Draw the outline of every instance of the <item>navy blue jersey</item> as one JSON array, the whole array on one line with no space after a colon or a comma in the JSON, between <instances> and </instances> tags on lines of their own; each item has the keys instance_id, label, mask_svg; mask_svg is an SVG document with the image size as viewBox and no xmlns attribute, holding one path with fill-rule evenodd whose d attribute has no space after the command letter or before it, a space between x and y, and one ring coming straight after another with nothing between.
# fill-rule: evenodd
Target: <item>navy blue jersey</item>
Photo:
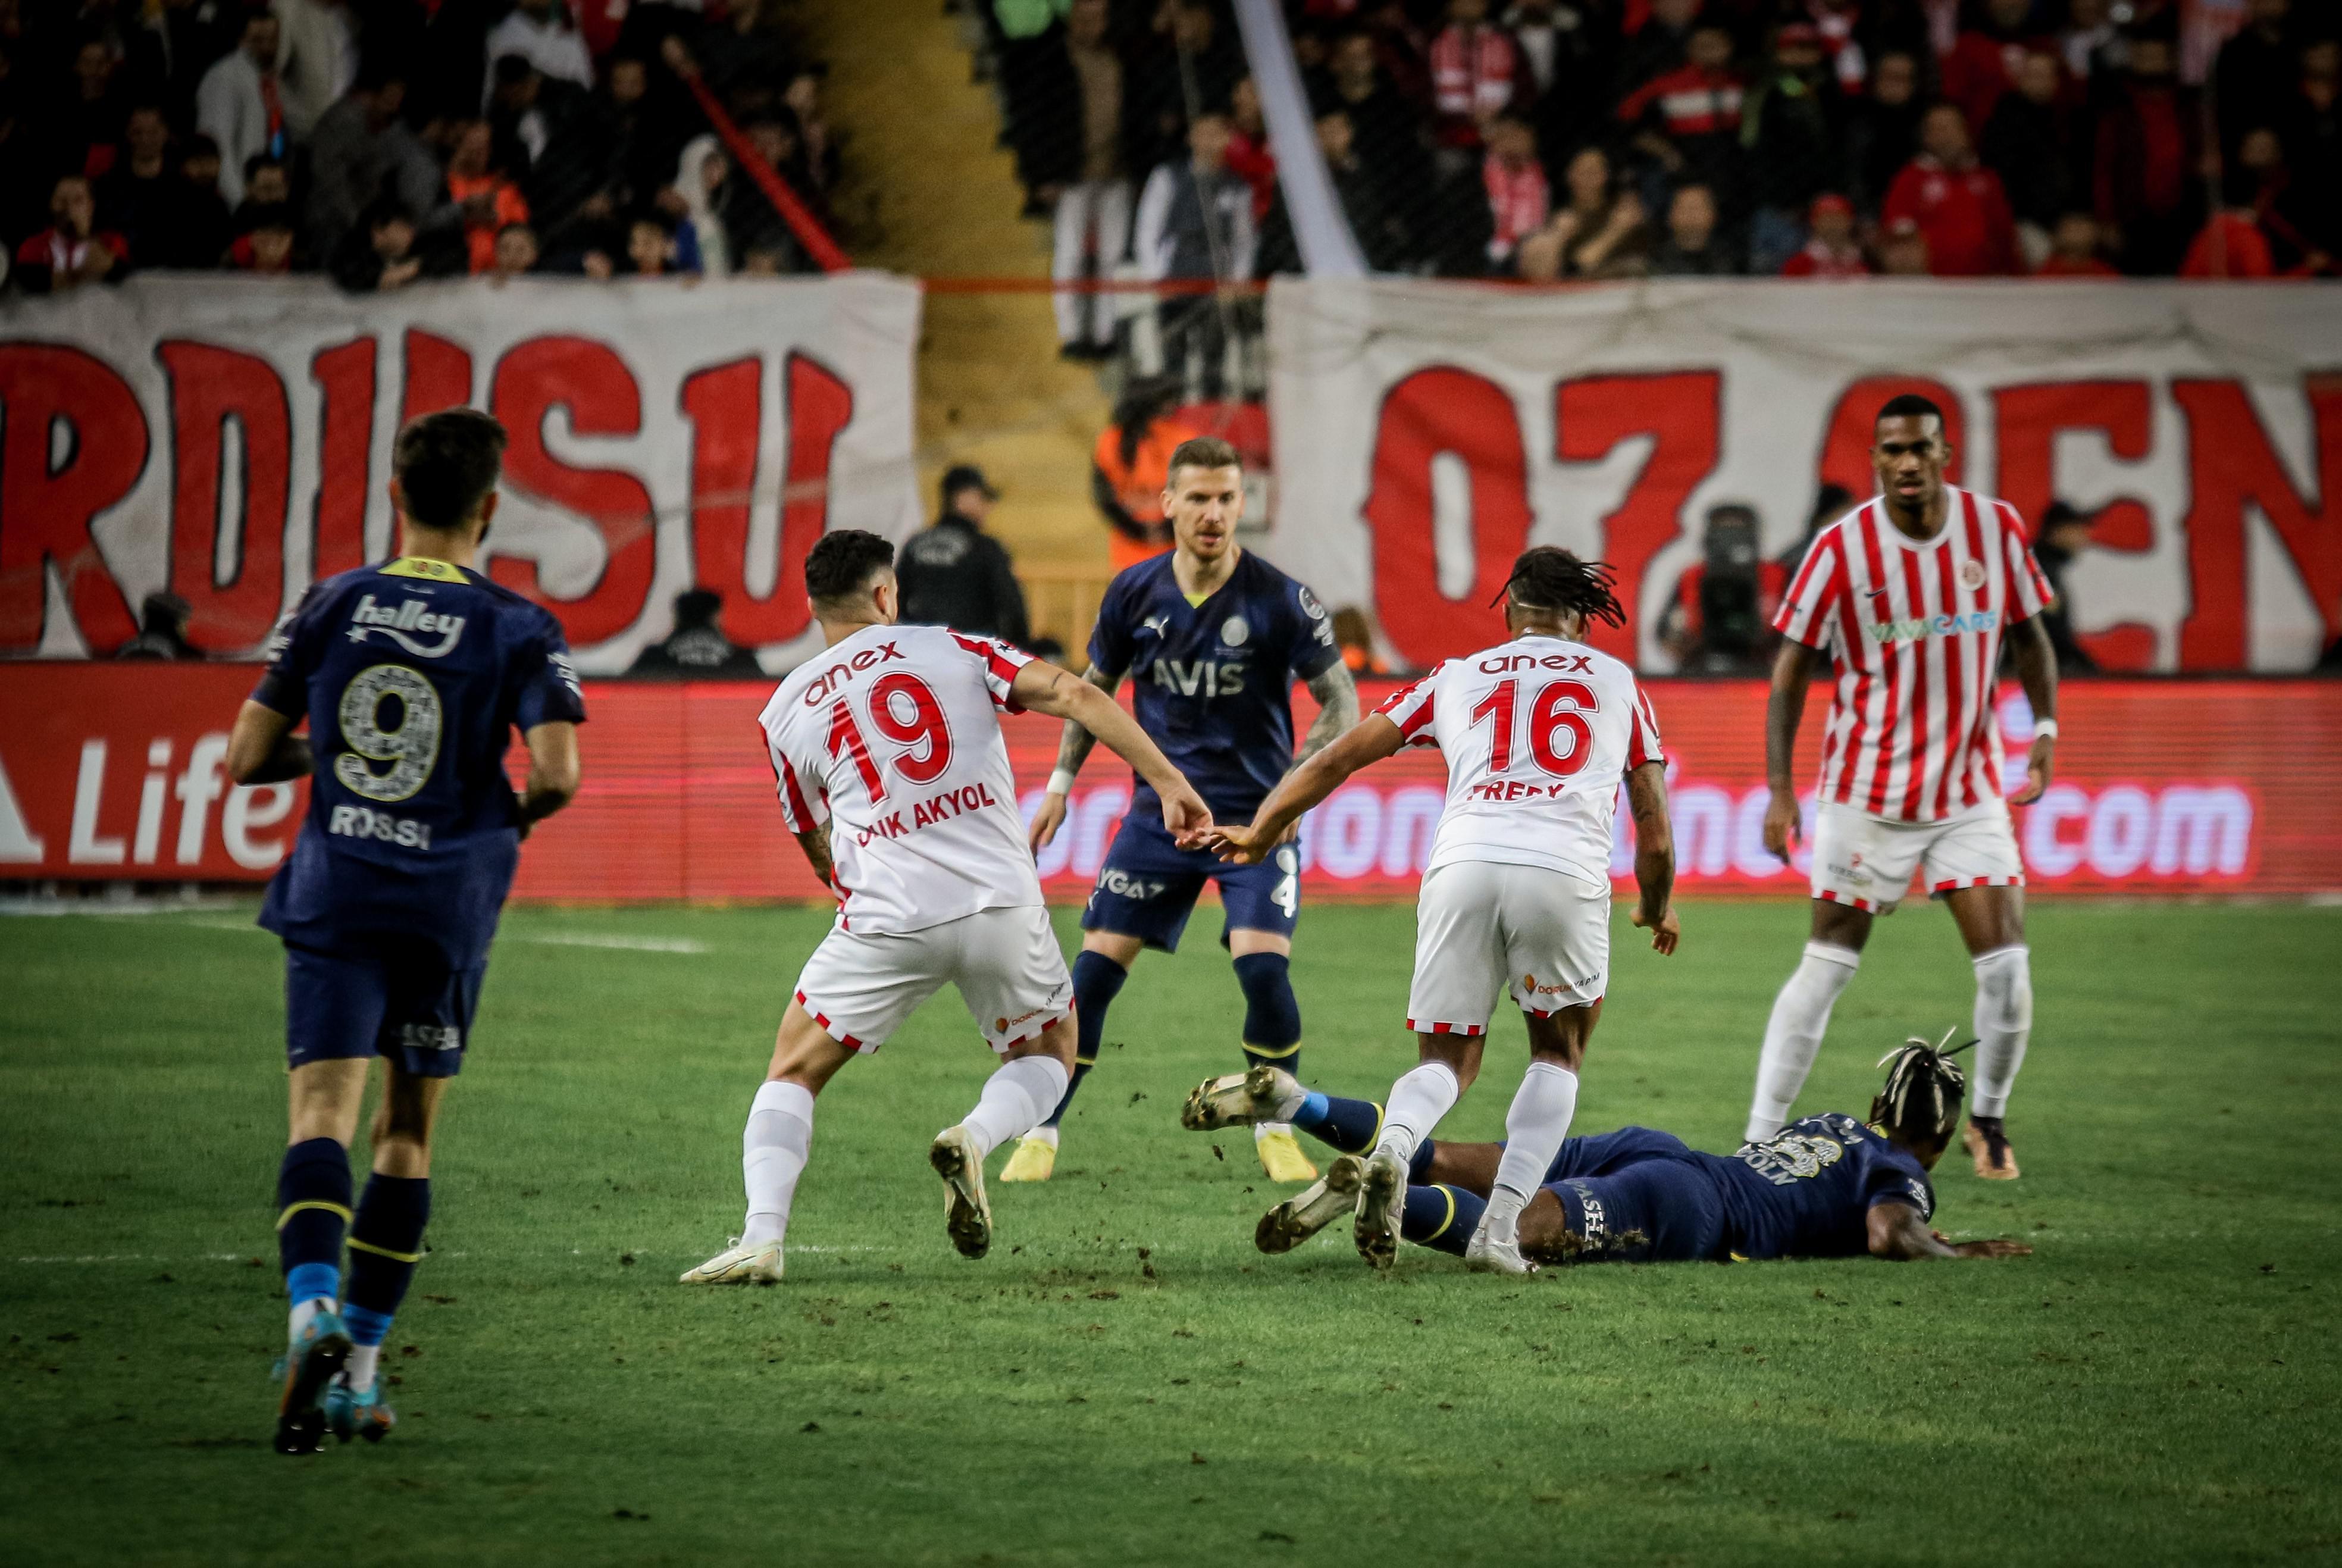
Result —
<instances>
[{"instance_id":1,"label":"navy blue jersey","mask_svg":"<svg viewBox=\"0 0 2342 1568\"><path fill-rule=\"evenodd\" d=\"M1223 823L1246 821L1292 764L1295 746L1289 690L1294 680L1313 678L1340 660L1329 617L1306 587L1246 550L1227 582L1198 605L1190 605L1175 575L1172 553L1160 555L1120 572L1104 594L1088 650L1094 666L1132 677L1136 720ZM1135 783L1132 813L1159 813L1157 795L1143 779Z\"/></svg>"},{"instance_id":2,"label":"navy blue jersey","mask_svg":"<svg viewBox=\"0 0 2342 1568\"><path fill-rule=\"evenodd\" d=\"M1801 1120L1764 1143L1745 1144L1733 1155L1698 1154L1694 1157L1711 1171L1724 1193L1733 1253L1748 1259L1847 1256L1867 1253L1867 1212L1877 1203L1895 1201L1916 1208L1923 1221L1931 1217L1936 1198L1927 1174L1916 1158L1852 1116L1834 1112Z\"/></svg>"},{"instance_id":3,"label":"navy blue jersey","mask_svg":"<svg viewBox=\"0 0 2342 1568\"><path fill-rule=\"evenodd\" d=\"M341 574L314 585L277 632L253 700L296 720L306 717L315 763L308 812L292 855L270 884L260 924L295 944L327 951L359 951L385 937L420 939L438 947L455 969L481 963L517 862L519 815L503 763L513 732L552 721L582 722L584 706L563 634L553 614L478 574L432 559L408 558Z\"/></svg>"}]
</instances>

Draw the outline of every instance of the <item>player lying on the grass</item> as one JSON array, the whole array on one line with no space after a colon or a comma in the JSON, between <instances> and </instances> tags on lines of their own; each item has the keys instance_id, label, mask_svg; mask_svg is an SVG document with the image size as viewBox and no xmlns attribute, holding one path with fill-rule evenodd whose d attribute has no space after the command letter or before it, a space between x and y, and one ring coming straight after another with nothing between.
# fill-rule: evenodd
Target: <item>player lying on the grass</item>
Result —
<instances>
[{"instance_id":1,"label":"player lying on the grass","mask_svg":"<svg viewBox=\"0 0 2342 1568\"><path fill-rule=\"evenodd\" d=\"M1837 1112L1813 1116L1728 1156L1696 1152L1669 1134L1637 1126L1565 1142L1519 1221L1520 1250L1534 1260L1560 1263L1753 1260L1870 1254L1890 1260L2025 1255L2032 1249L2007 1240L1951 1243L1928 1228L1936 1200L1929 1174L1958 1126L1963 1078L1957 1064L1916 1037L1881 1061L1891 1069L1865 1121ZM1383 1111L1376 1104L1323 1095L1269 1068L1201 1084L1183 1110L1183 1124L1201 1131L1276 1115L1344 1152L1318 1183L1269 1211L1257 1226L1255 1243L1263 1253L1286 1253L1354 1209ZM1426 1141L1413 1154L1401 1224L1404 1240L1463 1255L1498 1176L1507 1145Z\"/></svg>"},{"instance_id":2,"label":"player lying on the grass","mask_svg":"<svg viewBox=\"0 0 2342 1568\"><path fill-rule=\"evenodd\" d=\"M1129 676L1136 715L1223 821L1243 821L1296 764L1289 694L1296 678L1306 683L1321 711L1298 749L1304 762L1357 721L1357 696L1324 609L1305 586L1235 542L1245 503L1241 459L1228 442L1205 436L1182 443L1173 453L1163 498L1176 548L1120 572L1103 597L1090 644L1087 680L1110 694ZM1137 781L1083 914L1084 942L1072 971L1079 1017L1076 1064L1066 1094L1045 1123L1021 1142L1000 1180L1046 1181L1055 1167L1061 1120L1097 1056L1109 1006L1145 947L1174 953L1206 881L1216 882L1226 917L1223 938L1246 1004L1240 1044L1246 1062L1298 1067L1303 1026L1288 974L1301 894L1298 848L1287 837L1258 864L1226 864L1207 850L1174 844L1157 825L1157 808L1144 781ZM1086 728L1067 724L1052 778L1028 834L1036 854L1064 823L1067 794L1094 742ZM1272 1181L1307 1181L1317 1175L1287 1127L1255 1127L1256 1154Z\"/></svg>"},{"instance_id":3,"label":"player lying on the grass","mask_svg":"<svg viewBox=\"0 0 2342 1568\"><path fill-rule=\"evenodd\" d=\"M564 806L579 786L575 727L585 710L558 621L472 567L495 512L504 430L487 414L457 409L416 419L397 435L390 494L401 531L400 557L316 583L271 643L267 670L235 719L225 764L239 785L310 777L309 806L292 854L269 883L259 922L285 942L290 1134L279 1176L277 1232L291 1313L275 1444L278 1453L315 1453L327 1430L379 1441L395 1422L376 1376L379 1350L424 1250L434 1118L444 1089L463 1064L493 934L529 826ZM350 1151L374 1056L384 1057L386 1079L373 1126L372 1174L353 1213ZM522 731L531 760L525 793L515 801L503 766L513 729ZM350 1262L345 1292L341 1269L345 1228Z\"/></svg>"},{"instance_id":4,"label":"player lying on the grass","mask_svg":"<svg viewBox=\"0 0 2342 1568\"><path fill-rule=\"evenodd\" d=\"M1354 1237L1370 1265L1388 1268L1395 1255L1410 1157L1476 1075L1496 998L1507 990L1525 1014L1532 1059L1506 1116L1509 1147L1465 1255L1476 1270L1526 1273L1515 1224L1566 1136L1576 1101L1577 1072L1607 984L1613 809L1623 776L1636 829L1637 925L1651 929L1656 950L1673 954L1678 927L1669 902L1674 867L1657 724L1628 666L1582 643L1589 618L1623 622L1606 568L1547 545L1521 554L1502 593L1511 641L1440 665L1288 775L1262 804L1249 827L1221 826L1212 835L1228 858L1256 863L1305 813L1356 772L1410 744L1438 746L1449 765L1448 787L1420 892L1416 951L1406 1026L1417 1034L1421 1064L1396 1083L1357 1201Z\"/></svg>"},{"instance_id":5,"label":"player lying on the grass","mask_svg":"<svg viewBox=\"0 0 2342 1568\"><path fill-rule=\"evenodd\" d=\"M1767 1019L1746 1136L1763 1140L1784 1125L1817 1052L1836 999L1851 981L1877 916L1893 913L1919 869L1930 897L1942 898L1973 961L1977 1061L1966 1141L1978 1176L2007 1180L2020 1174L2002 1119L2030 1034L2033 998L2023 920L2024 867L2003 794L2003 760L1995 693L2004 634L2035 720L2025 779L2013 804L2037 800L2048 786L2057 739L2056 658L2039 616L2052 598L2013 506L1946 484L1951 452L1941 409L1924 397L1905 394L1879 408L1871 451L1881 493L1817 536L1774 620L1782 638L1767 712L1767 753L1771 797L1763 829L1766 846L1787 862L1801 829L1791 758L1812 673L1834 660L1837 673L1825 738L1812 848L1810 940Z\"/></svg>"},{"instance_id":6,"label":"player lying on the grass","mask_svg":"<svg viewBox=\"0 0 2342 1568\"><path fill-rule=\"evenodd\" d=\"M876 1051L911 1013L946 983L955 984L986 1040L1004 1059L965 1120L935 1137L928 1159L946 1185L947 1233L963 1256L984 1256L993 1228L981 1165L994 1148L1036 1125L1062 1098L1074 1054L1072 988L1029 853L998 714L1030 709L1079 723L1134 765L1156 794L1166 834L1192 834L1211 826L1205 804L1132 719L1096 687L998 642L932 626L899 625L893 546L866 531L827 533L806 556L806 586L826 647L783 681L760 715L784 818L816 874L838 894L839 917L804 967L744 1132L745 1231L730 1247L681 1276L684 1283L777 1283L784 1271L784 1237L795 1190L808 1159L816 1097L846 1060Z\"/></svg>"}]
</instances>

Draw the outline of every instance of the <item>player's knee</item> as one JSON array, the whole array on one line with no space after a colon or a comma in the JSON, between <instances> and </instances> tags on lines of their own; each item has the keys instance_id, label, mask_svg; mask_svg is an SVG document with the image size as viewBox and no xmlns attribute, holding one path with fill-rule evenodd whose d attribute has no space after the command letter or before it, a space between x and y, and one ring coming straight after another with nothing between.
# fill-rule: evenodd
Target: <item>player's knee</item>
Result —
<instances>
[{"instance_id":1,"label":"player's knee","mask_svg":"<svg viewBox=\"0 0 2342 1568\"><path fill-rule=\"evenodd\" d=\"M1048 1024L1036 1034L1011 1044L1003 1054L1006 1061L1027 1056L1044 1056L1055 1059L1070 1074L1076 1062L1077 1034L1075 1013L1069 1013Z\"/></svg>"},{"instance_id":2,"label":"player's knee","mask_svg":"<svg viewBox=\"0 0 2342 1568\"><path fill-rule=\"evenodd\" d=\"M2011 1031L2027 1029L2031 1026L2033 999L2029 971L2029 951L2024 944L2012 944L1977 955L1972 963L1977 975L1978 1024L1989 1027Z\"/></svg>"},{"instance_id":3,"label":"player's knee","mask_svg":"<svg viewBox=\"0 0 2342 1568\"><path fill-rule=\"evenodd\" d=\"M1871 912L1847 904L1818 899L1814 901L1810 936L1813 941L1846 949L1859 954L1866 944L1875 920Z\"/></svg>"},{"instance_id":4,"label":"player's knee","mask_svg":"<svg viewBox=\"0 0 2342 1568\"><path fill-rule=\"evenodd\" d=\"M1288 959L1285 955L1262 953L1236 957L1233 965L1247 1004L1243 1039L1247 1045L1275 1049L1294 1045L1301 1039L1301 1023L1298 1006L1290 984Z\"/></svg>"}]
</instances>

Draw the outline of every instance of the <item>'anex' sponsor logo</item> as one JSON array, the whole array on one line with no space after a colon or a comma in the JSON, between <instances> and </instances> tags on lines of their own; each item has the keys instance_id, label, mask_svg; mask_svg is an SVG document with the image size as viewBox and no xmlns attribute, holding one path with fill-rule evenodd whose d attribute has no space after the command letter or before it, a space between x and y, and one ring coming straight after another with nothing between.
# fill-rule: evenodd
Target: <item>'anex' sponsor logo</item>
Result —
<instances>
[{"instance_id":1,"label":"'anex' sponsor logo","mask_svg":"<svg viewBox=\"0 0 2342 1568\"><path fill-rule=\"evenodd\" d=\"M1905 641L1916 641L1929 635L1945 636L1967 633L1988 632L1997 626L1999 618L1996 612L1978 611L1958 614L1948 614L1871 624L1864 628L1871 641L1884 644Z\"/></svg>"},{"instance_id":2,"label":"'anex' sponsor logo","mask_svg":"<svg viewBox=\"0 0 2342 1568\"><path fill-rule=\"evenodd\" d=\"M378 634L417 657L438 659L455 647L466 622L465 617L433 612L425 601L406 597L395 608L378 604L372 594L365 594L352 612L348 637L354 643L365 643L370 634ZM422 640L437 636L435 645Z\"/></svg>"}]
</instances>

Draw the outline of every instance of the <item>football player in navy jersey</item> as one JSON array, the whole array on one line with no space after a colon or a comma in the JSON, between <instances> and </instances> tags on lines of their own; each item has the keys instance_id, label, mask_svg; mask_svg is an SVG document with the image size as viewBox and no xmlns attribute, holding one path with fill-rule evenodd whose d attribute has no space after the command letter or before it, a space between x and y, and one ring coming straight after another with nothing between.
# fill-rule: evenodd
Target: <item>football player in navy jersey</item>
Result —
<instances>
[{"instance_id":1,"label":"football player in navy jersey","mask_svg":"<svg viewBox=\"0 0 2342 1568\"><path fill-rule=\"evenodd\" d=\"M1929 1228L1936 1201L1930 1174L1959 1126L1964 1077L1956 1063L1916 1037L1884 1059L1890 1072L1866 1120L1834 1112L1807 1118L1727 1156L1695 1151L1670 1134L1638 1126L1566 1141L1518 1223L1522 1253L1548 1263L1713 1261L1873 1255L1894 1261L1937 1257L2001 1257L2028 1254L2031 1248L2003 1239L1951 1243ZM1272 1067L1206 1082L1189 1096L1182 1124L1199 1132L1272 1118L1288 1121L1342 1152L1323 1180L1268 1212L1256 1228L1256 1247L1282 1253L1354 1210L1382 1114L1379 1105L1309 1092ZM1403 1239L1462 1256L1493 1184L1503 1144L1425 1142L1415 1153L1402 1226Z\"/></svg>"},{"instance_id":2,"label":"football player in navy jersey","mask_svg":"<svg viewBox=\"0 0 2342 1568\"><path fill-rule=\"evenodd\" d=\"M1306 587L1235 543L1244 499L1241 458L1228 442L1206 436L1184 442L1173 452L1163 503L1176 541L1174 551L1125 569L1106 589L1090 641L1088 680L1111 694L1129 677L1138 724L1199 792L1217 822L1246 821L1286 773L1357 722L1357 696L1326 612ZM1297 1070L1302 1024L1287 972L1300 899L1299 848L1288 841L1256 866L1226 864L1206 848L1180 849L1164 831L1154 790L1138 780L1083 914L1084 944L1072 969L1078 1019L1077 1062L1064 1101L1046 1124L1022 1139L1001 1180L1046 1181L1054 1169L1062 1116L1096 1060L1107 1010L1143 947L1174 952L1205 882L1216 881L1226 916L1223 936L1246 1003L1241 1044L1247 1062ZM1071 786L1094 742L1089 733L1069 721L1047 791L1029 829L1036 854L1061 829ZM1317 1174L1286 1125L1256 1125L1256 1150L1271 1181L1310 1181ZM1296 756L1289 692L1295 680L1306 682L1321 709Z\"/></svg>"},{"instance_id":3,"label":"football player in navy jersey","mask_svg":"<svg viewBox=\"0 0 2342 1568\"><path fill-rule=\"evenodd\" d=\"M282 1453L315 1453L326 1433L379 1440L395 1423L376 1375L378 1351L424 1248L433 1120L443 1090L463 1064L490 944L526 831L574 797L580 774L575 730L585 710L560 626L551 614L495 584L472 565L494 514L505 431L485 414L456 409L414 420L398 434L390 494L402 533L399 557L316 583L276 633L263 679L236 716L226 766L238 784L310 778L309 807L292 855L269 884L259 921L285 943L290 1133L278 1183L277 1237L292 1309L275 1446ZM385 1058L386 1080L372 1131L372 1174L355 1206L349 1154L373 1057ZM522 733L531 759L526 790L515 797L503 767L513 730Z\"/></svg>"}]
</instances>

